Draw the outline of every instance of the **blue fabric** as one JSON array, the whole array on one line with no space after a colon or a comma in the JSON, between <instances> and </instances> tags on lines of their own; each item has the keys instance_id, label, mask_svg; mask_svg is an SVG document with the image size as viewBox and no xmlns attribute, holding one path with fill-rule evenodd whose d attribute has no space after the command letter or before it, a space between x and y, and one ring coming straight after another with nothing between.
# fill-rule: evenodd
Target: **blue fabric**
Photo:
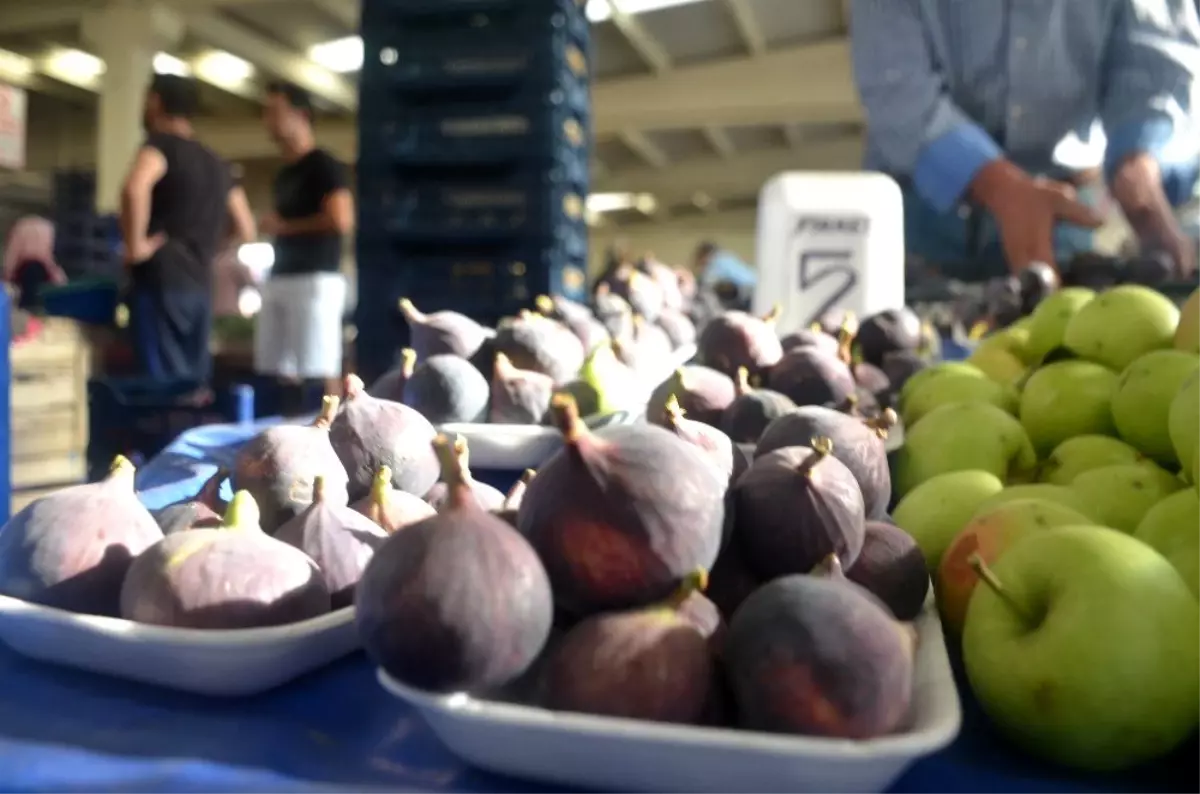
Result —
<instances>
[{"instance_id":1,"label":"blue fabric","mask_svg":"<svg viewBox=\"0 0 1200 794\"><path fill-rule=\"evenodd\" d=\"M0 791L186 792L443 791L493 793L563 791L471 770L455 759L412 711L382 693L365 658L360 653L272 692L243 700L205 699L44 665L0 647ZM1079 776L1045 767L1012 750L992 731L968 695L962 735L949 749L916 764L894 787L894 792L1138 792L1198 790L1196 741L1180 757L1122 777ZM156 508L193 494L219 463L229 463L239 444L275 419L249 426L214 426L191 431L139 471L138 486L148 507ZM517 473L477 473L482 479L512 479Z\"/></svg>"},{"instance_id":2,"label":"blue fabric","mask_svg":"<svg viewBox=\"0 0 1200 794\"><path fill-rule=\"evenodd\" d=\"M731 252L720 250L713 254L704 271L702 278L704 284L713 285L723 281L731 282L738 287L740 291L744 291L755 286L757 279L756 271Z\"/></svg>"},{"instance_id":3,"label":"blue fabric","mask_svg":"<svg viewBox=\"0 0 1200 794\"><path fill-rule=\"evenodd\" d=\"M856 81L867 115L867 167L915 179L924 198L938 208L949 209L948 197L958 185L957 199L993 140L1019 166L1038 173L1053 172L1055 147L1070 134L1091 142L1095 123L1104 131L1117 158L1139 148L1159 157L1169 183L1176 169L1194 170L1194 143L1189 158L1166 157L1166 141L1194 142L1196 134L1192 88L1200 68L1200 15L1193 0L851 0L852 56Z\"/></svg>"}]
</instances>

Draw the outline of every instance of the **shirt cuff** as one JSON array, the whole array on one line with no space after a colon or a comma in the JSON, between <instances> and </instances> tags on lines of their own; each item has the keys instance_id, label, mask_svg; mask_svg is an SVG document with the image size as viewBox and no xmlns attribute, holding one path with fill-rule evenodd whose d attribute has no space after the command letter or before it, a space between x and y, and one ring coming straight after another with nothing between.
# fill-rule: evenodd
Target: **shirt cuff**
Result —
<instances>
[{"instance_id":1,"label":"shirt cuff","mask_svg":"<svg viewBox=\"0 0 1200 794\"><path fill-rule=\"evenodd\" d=\"M955 126L924 146L918 157L913 174L914 185L923 198L940 212L948 212L955 207L978 172L986 165L1002 156L1000 148L984 130L975 124L964 123Z\"/></svg>"}]
</instances>

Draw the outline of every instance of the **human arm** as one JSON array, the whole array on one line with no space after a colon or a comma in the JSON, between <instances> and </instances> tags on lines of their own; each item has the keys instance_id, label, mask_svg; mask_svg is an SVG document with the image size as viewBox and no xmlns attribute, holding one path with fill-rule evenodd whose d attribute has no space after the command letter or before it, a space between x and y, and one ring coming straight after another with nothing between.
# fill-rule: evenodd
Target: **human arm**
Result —
<instances>
[{"instance_id":1,"label":"human arm","mask_svg":"<svg viewBox=\"0 0 1200 794\"><path fill-rule=\"evenodd\" d=\"M230 190L227 197L227 213L229 221L229 243L236 246L253 241L257 236L256 224L244 189L239 185L234 185Z\"/></svg>"},{"instance_id":2,"label":"human arm","mask_svg":"<svg viewBox=\"0 0 1200 794\"><path fill-rule=\"evenodd\" d=\"M151 211L151 198L153 187L166 175L167 165L164 154L153 145L144 145L139 149L122 188L119 223L125 248L126 261L133 264L147 261L166 240L162 235L148 236Z\"/></svg>"}]
</instances>

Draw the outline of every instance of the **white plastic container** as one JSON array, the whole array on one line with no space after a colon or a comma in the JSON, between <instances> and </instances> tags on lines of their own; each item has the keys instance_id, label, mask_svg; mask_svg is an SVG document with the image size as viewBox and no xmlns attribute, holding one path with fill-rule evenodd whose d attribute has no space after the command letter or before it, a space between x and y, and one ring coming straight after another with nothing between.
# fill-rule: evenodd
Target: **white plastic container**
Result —
<instances>
[{"instance_id":1,"label":"white plastic container","mask_svg":"<svg viewBox=\"0 0 1200 794\"><path fill-rule=\"evenodd\" d=\"M949 745L960 731L961 708L943 638L942 628L931 597L915 623L919 638L910 724L903 733L866 741L837 740L674 725L549 711L541 708L477 700L465 694L431 695L402 686L381 670L377 676L387 691L416 708L445 745L461 759L482 769L519 778L600 791L755 792L884 792L917 760Z\"/></svg>"},{"instance_id":2,"label":"white plastic container","mask_svg":"<svg viewBox=\"0 0 1200 794\"><path fill-rule=\"evenodd\" d=\"M866 172L787 172L770 179L760 191L757 224L757 259L759 272L754 302L756 312L764 313L777 304L782 308L778 327L788 330L807 327L829 309L848 309L862 316L905 306L904 279L905 251L902 193L897 183L885 174Z\"/></svg>"},{"instance_id":3,"label":"white plastic container","mask_svg":"<svg viewBox=\"0 0 1200 794\"><path fill-rule=\"evenodd\" d=\"M14 651L27 657L96 673L200 695L229 697L253 695L272 689L348 655L360 647L352 606L296 624L252 630L198 630L145 625L121 619L80 615L0 595L0 640Z\"/></svg>"}]
</instances>

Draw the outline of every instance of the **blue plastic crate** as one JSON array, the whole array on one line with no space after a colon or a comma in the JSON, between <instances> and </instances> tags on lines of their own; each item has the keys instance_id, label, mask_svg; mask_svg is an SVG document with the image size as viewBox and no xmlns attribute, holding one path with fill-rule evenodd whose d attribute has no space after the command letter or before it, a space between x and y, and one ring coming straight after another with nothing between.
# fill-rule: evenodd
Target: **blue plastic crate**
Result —
<instances>
[{"instance_id":1,"label":"blue plastic crate","mask_svg":"<svg viewBox=\"0 0 1200 794\"><path fill-rule=\"evenodd\" d=\"M88 400L90 429L87 458L90 479L102 476L116 455L124 455L137 465L159 453L185 431L202 425L218 423L248 423L254 420L254 388L245 384L215 390L215 400L209 406L195 407L181 404L180 398L198 388L198 383L187 381L161 381L139 378L121 379L93 379L88 382Z\"/></svg>"},{"instance_id":2,"label":"blue plastic crate","mask_svg":"<svg viewBox=\"0 0 1200 794\"><path fill-rule=\"evenodd\" d=\"M58 286L46 286L40 290L39 295L45 314L69 318L85 323L97 325L111 325L114 321L119 299L120 287L115 281L106 279L85 279Z\"/></svg>"}]
</instances>

